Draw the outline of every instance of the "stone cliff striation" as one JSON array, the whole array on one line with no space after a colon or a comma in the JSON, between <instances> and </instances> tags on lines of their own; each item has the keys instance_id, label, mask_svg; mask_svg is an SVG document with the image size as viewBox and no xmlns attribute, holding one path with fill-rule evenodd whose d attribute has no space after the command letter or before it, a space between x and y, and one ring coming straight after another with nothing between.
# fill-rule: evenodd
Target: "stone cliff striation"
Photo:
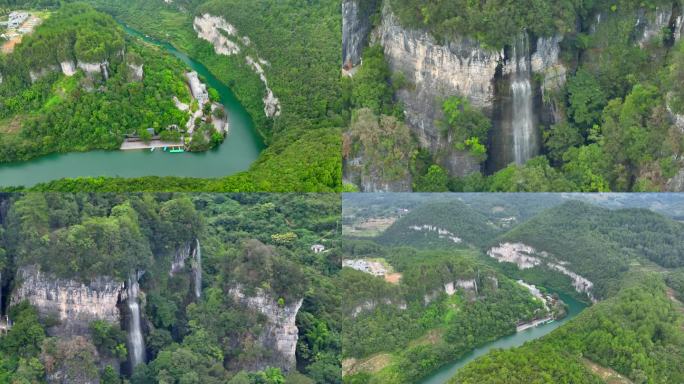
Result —
<instances>
[{"instance_id":1,"label":"stone cliff striation","mask_svg":"<svg viewBox=\"0 0 684 384\"><path fill-rule=\"evenodd\" d=\"M303 303L303 299L280 306L276 299L258 288L255 295L251 296L246 295L243 288L239 285L230 289L229 293L235 300L249 308L258 312L265 316L267 320L260 333L258 341L266 350L274 351L271 358L257 363L249 369L261 370L267 367L278 367L286 372L294 369L296 362L295 354L298 337L298 329L296 325L296 316Z\"/></svg>"},{"instance_id":2,"label":"stone cliff striation","mask_svg":"<svg viewBox=\"0 0 684 384\"><path fill-rule=\"evenodd\" d=\"M74 280L57 278L49 274L42 272L37 266L19 267L16 279L17 283L11 297L11 304L15 304L25 300L37 308L41 316L56 319L59 323L49 330L51 335L61 336L84 335L88 334L90 321L103 320L117 325L120 320L118 304L124 291L124 282L107 277L99 277L87 283L78 282Z\"/></svg>"},{"instance_id":3,"label":"stone cliff striation","mask_svg":"<svg viewBox=\"0 0 684 384\"><path fill-rule=\"evenodd\" d=\"M454 36L448 41L438 41L427 31L403 27L393 13L388 1L384 1L380 22L374 26L368 40L367 33L372 7L363 8L363 2L345 0L342 5L343 19L343 64L347 70L360 63L360 54L366 40L383 46L386 58L392 70L403 74L409 85L396 93L396 97L404 105L406 120L422 147L429 148L440 164L453 175L463 175L481 170L480 165L466 153L455 151L449 137L441 133L435 122L442 118L441 104L444 98L456 95L464 97L492 118L493 128L489 141L504 140L503 144L495 143L490 149L490 161L487 165L488 170L494 171L511 162L509 158L497 159L496 151L514 151L512 129L514 114L513 85L521 68L528 72L531 89L525 93L526 105L533 104L533 122L525 122L538 137L538 125L547 126L564 120L563 96L558 92L564 86L569 69L561 60L561 46L564 36L560 34L548 36L526 36L529 42L525 55L515 54L513 47L521 36L511 36L511 43L501 51L488 48L465 36ZM664 29L669 28L672 32L671 40L676 41L681 37L683 26L682 10L678 0L668 5L662 5L653 10L638 9L634 14L624 15L595 14L586 29L590 33L601 33L599 26L611 17L626 17L633 18L635 44L643 46L651 39L661 37ZM530 152L530 157L539 151L539 139Z\"/></svg>"},{"instance_id":4,"label":"stone cliff striation","mask_svg":"<svg viewBox=\"0 0 684 384\"><path fill-rule=\"evenodd\" d=\"M195 17L193 23L193 27L197 33L198 38L208 41L214 48L216 54L227 56L237 55L241 53L245 47L251 47L251 41L248 36L240 36L236 27L231 24L221 17L206 13ZM262 99L264 106L264 112L267 117L272 118L279 116L281 112L281 106L279 100L269 86L263 67L270 65L267 61L257 56L256 59L250 56L246 56L245 60L247 64L259 77L265 88L265 93Z\"/></svg>"},{"instance_id":5,"label":"stone cliff striation","mask_svg":"<svg viewBox=\"0 0 684 384\"><path fill-rule=\"evenodd\" d=\"M43 319L56 319L56 324L48 328L48 335L55 337L47 340L48 346L40 357L46 369L46 379L48 383L59 383L86 384L98 382L97 371L109 366L119 370L119 361L112 357L106 357L99 354L92 342L89 326L92 321L102 320L118 326L121 319L119 305L125 298L124 282L107 277L99 277L85 284L74 280L58 278L42 271L36 265L18 268L15 287L11 297L11 304L27 301L35 307Z\"/></svg>"},{"instance_id":6,"label":"stone cliff striation","mask_svg":"<svg viewBox=\"0 0 684 384\"><path fill-rule=\"evenodd\" d=\"M441 154L440 163L453 175L461 176L480 170L480 165L466 153L455 151L449 137L442 134L435 121L442 119L441 102L449 96L465 96L473 105L493 117L496 110L500 109L501 98L496 88L508 88L504 85L497 87L497 83L503 81L505 76L515 72L519 65L507 50L491 50L466 37L455 37L448 42L437 42L427 31L408 29L401 25L386 3L382 13L382 21L373 34L374 41L382 45L392 71L402 73L411 85L399 91L396 96L404 104L406 119L422 146L430 149L433 154ZM537 38L526 58L532 73L541 75L542 85L535 85L534 96L540 100L542 91L549 92L564 85L566 71L559 59L561 35L548 38Z\"/></svg>"}]
</instances>

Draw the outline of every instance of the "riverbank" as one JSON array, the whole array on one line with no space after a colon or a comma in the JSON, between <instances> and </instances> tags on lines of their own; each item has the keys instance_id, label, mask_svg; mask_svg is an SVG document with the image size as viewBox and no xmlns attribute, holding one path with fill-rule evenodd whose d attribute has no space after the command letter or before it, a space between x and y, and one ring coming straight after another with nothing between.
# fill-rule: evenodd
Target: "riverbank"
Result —
<instances>
[{"instance_id":1,"label":"riverbank","mask_svg":"<svg viewBox=\"0 0 684 384\"><path fill-rule=\"evenodd\" d=\"M526 342L545 336L551 332L580 314L587 306L581 302L568 295L562 294L558 294L559 298L567 304L567 315L562 319L530 327L514 334L502 337L494 341L477 348L460 358L444 366L419 382L419 384L445 384L454 376L459 369L477 358L486 354L493 349L507 349L517 347L522 345Z\"/></svg>"},{"instance_id":2,"label":"riverbank","mask_svg":"<svg viewBox=\"0 0 684 384\"><path fill-rule=\"evenodd\" d=\"M139 140L124 140L124 141L119 149L124 151L128 150L156 149L158 148L183 146L183 144L179 142L164 141L155 139L146 142Z\"/></svg>"},{"instance_id":3,"label":"riverbank","mask_svg":"<svg viewBox=\"0 0 684 384\"><path fill-rule=\"evenodd\" d=\"M125 150L105 151L99 150L84 152L56 153L26 161L0 164L0 187L23 186L28 187L58 179L85 177L121 177L128 178L150 176L166 176L216 178L232 175L239 172L248 170L265 147L264 143L254 129L254 124L250 116L229 88L221 82L203 65L177 50L170 44L149 39L136 31L124 26L125 31L130 35L160 47L179 59L203 78L208 86L218 91L221 103L225 109L226 121L223 128L230 131L223 143L215 148L205 152L179 153L174 156L168 156L161 150L150 151L151 146L158 148L165 145L160 142L148 145L140 144L126 144ZM178 146L180 143L165 143L169 146Z\"/></svg>"}]
</instances>

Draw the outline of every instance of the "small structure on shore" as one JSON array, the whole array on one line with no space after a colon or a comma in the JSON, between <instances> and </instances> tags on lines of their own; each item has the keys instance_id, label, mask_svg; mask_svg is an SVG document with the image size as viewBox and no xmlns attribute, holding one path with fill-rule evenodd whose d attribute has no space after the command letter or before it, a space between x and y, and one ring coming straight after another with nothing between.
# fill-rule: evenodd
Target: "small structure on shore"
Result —
<instances>
[{"instance_id":1,"label":"small structure on shore","mask_svg":"<svg viewBox=\"0 0 684 384\"><path fill-rule=\"evenodd\" d=\"M315 253L320 253L324 251L325 250L325 246L321 244L315 244L311 246L311 250Z\"/></svg>"}]
</instances>

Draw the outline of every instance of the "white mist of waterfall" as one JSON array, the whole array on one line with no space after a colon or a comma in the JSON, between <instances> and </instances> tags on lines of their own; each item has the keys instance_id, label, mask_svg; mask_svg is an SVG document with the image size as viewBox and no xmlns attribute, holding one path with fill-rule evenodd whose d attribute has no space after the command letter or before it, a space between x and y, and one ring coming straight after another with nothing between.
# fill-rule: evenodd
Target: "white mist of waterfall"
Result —
<instances>
[{"instance_id":1,"label":"white mist of waterfall","mask_svg":"<svg viewBox=\"0 0 684 384\"><path fill-rule=\"evenodd\" d=\"M138 300L139 292L139 287L137 277L137 273L132 273L128 280L127 295L127 303L130 314L130 318L128 322L128 334L130 363L133 368L145 361L145 349L141 326L141 319L140 308Z\"/></svg>"},{"instance_id":2,"label":"white mist of waterfall","mask_svg":"<svg viewBox=\"0 0 684 384\"><path fill-rule=\"evenodd\" d=\"M200 241L196 238L195 260L194 271L194 285L196 299L201 297L202 277L201 251Z\"/></svg>"},{"instance_id":3,"label":"white mist of waterfall","mask_svg":"<svg viewBox=\"0 0 684 384\"><path fill-rule=\"evenodd\" d=\"M529 50L529 46L527 34L523 34L517 39L512 52L515 63L515 70L511 77L512 116L512 120L514 159L516 164L523 164L534 155L535 147L535 131L532 88L530 79Z\"/></svg>"}]
</instances>

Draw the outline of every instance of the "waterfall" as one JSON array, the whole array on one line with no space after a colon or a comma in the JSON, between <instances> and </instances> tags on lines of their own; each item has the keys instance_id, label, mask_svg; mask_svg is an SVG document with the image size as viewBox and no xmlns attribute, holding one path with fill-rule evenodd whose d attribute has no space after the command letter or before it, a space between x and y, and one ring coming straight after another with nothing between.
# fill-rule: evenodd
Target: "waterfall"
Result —
<instances>
[{"instance_id":1,"label":"waterfall","mask_svg":"<svg viewBox=\"0 0 684 384\"><path fill-rule=\"evenodd\" d=\"M138 278L137 273L132 273L128 280L127 295L127 303L130 314L130 317L128 323L128 330L129 352L131 367L133 369L138 365L145 362L145 349L141 326L141 319L140 308L138 300L139 291Z\"/></svg>"},{"instance_id":2,"label":"waterfall","mask_svg":"<svg viewBox=\"0 0 684 384\"><path fill-rule=\"evenodd\" d=\"M512 48L512 58L514 61L514 70L511 76L511 82L512 118L513 150L514 160L516 164L523 164L536 154L536 141L535 122L532 87L530 79L529 46L528 37L526 33L516 39L516 42Z\"/></svg>"},{"instance_id":3,"label":"waterfall","mask_svg":"<svg viewBox=\"0 0 684 384\"><path fill-rule=\"evenodd\" d=\"M198 300L201 296L202 284L202 273L201 254L201 250L200 243L198 239L196 239L196 248L194 254L195 258L195 262L193 267L194 277L194 285L195 295Z\"/></svg>"},{"instance_id":4,"label":"waterfall","mask_svg":"<svg viewBox=\"0 0 684 384\"><path fill-rule=\"evenodd\" d=\"M109 78L108 69L108 65L106 62L101 64L101 71L103 75L105 81L107 81Z\"/></svg>"}]
</instances>

